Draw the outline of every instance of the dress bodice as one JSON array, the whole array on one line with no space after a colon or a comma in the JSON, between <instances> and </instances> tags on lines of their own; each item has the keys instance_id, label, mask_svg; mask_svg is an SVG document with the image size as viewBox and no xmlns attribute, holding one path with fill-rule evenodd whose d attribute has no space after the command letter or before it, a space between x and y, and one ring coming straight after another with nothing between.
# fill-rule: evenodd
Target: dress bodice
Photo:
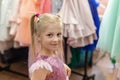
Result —
<instances>
[{"instance_id":1,"label":"dress bodice","mask_svg":"<svg viewBox=\"0 0 120 80\"><path fill-rule=\"evenodd\" d=\"M64 68L63 62L60 60L60 58L56 56L53 57L48 57L48 56L37 56L35 62L33 64L34 64L34 67L33 68L35 68L35 66L37 66L38 64L37 62L39 61L39 63L42 63L42 67L44 64L45 68L46 68L51 71L51 74L46 77L46 80L67 80L67 76L66 76L65 68ZM32 68L32 64L30 68ZM31 72L32 70L29 70ZM35 70L35 69L32 69ZM48 63L46 64L46 63ZM36 64L37 63L37 64ZM40 64L41 65L41 64ZM52 70L51 70L52 69Z\"/></svg>"}]
</instances>

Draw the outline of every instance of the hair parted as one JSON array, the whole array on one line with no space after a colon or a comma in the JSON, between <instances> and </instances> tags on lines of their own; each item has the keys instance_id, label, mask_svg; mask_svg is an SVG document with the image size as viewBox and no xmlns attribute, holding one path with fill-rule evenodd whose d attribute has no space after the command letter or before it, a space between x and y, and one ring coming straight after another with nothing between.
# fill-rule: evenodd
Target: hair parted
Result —
<instances>
[{"instance_id":1,"label":"hair parted","mask_svg":"<svg viewBox=\"0 0 120 80\"><path fill-rule=\"evenodd\" d=\"M61 18L57 15L50 14L48 13L44 13L46 14L41 14L37 19L37 21L35 21L35 27L34 25L35 29L35 34L40 34L48 27L49 27L50 24L57 24L58 27L62 27L62 23Z\"/></svg>"}]
</instances>

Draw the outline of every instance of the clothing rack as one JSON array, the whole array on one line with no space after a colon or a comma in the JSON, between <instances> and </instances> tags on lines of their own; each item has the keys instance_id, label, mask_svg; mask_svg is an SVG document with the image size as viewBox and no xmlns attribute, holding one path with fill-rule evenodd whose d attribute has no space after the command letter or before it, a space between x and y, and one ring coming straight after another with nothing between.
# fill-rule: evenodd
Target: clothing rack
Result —
<instances>
[{"instance_id":1,"label":"clothing rack","mask_svg":"<svg viewBox=\"0 0 120 80\"><path fill-rule=\"evenodd\" d=\"M87 61L88 57L88 52L86 50L85 57L85 61L84 74L82 74L72 70L72 74L73 73L77 75L82 76L82 80L95 80L95 74L94 74L90 76L88 76L87 71L87 63L88 59ZM64 38L65 44L64 42L64 47L65 51L64 49L65 57L65 61L67 64L67 46L65 45L67 45L66 41L67 43L67 38Z\"/></svg>"},{"instance_id":2,"label":"clothing rack","mask_svg":"<svg viewBox=\"0 0 120 80\"><path fill-rule=\"evenodd\" d=\"M9 50L11 51L6 51L9 53L7 54L17 54L18 57L16 57L16 55L14 56L17 58L14 58L14 61L19 61L17 60L19 56L20 57L22 57L22 60L24 58L28 55L25 54L28 52L28 50L25 46L25 48L13 49L13 48ZM8 60L7 60L2 62L7 63L6 64L6 66L2 67L1 65L0 67L0 71L5 71L18 75L25 77L28 77L28 75L21 73L17 71L13 70L10 69L13 62L12 59L10 63ZM3 54L0 53L1 63L3 58ZM23 57L24 56L20 56L20 54L24 54L26 55ZM15 51L12 51L13 50Z\"/></svg>"}]
</instances>

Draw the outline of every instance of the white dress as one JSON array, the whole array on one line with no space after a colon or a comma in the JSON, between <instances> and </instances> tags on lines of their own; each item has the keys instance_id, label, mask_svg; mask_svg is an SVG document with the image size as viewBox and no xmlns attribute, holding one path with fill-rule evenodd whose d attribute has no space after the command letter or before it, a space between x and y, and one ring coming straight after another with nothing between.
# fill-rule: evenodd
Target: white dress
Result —
<instances>
[{"instance_id":1,"label":"white dress","mask_svg":"<svg viewBox=\"0 0 120 80\"><path fill-rule=\"evenodd\" d=\"M0 41L4 41L9 40L9 31L8 18L10 10L11 5L10 7L11 4L9 4L13 1L7 0L2 0L1 5L0 19Z\"/></svg>"},{"instance_id":2,"label":"white dress","mask_svg":"<svg viewBox=\"0 0 120 80\"><path fill-rule=\"evenodd\" d=\"M11 20L16 19L12 16L15 16L18 9L17 9L19 1L20 0L11 0L13 1L9 0L2 0L1 5L0 19L0 41L7 41L11 40L10 34L9 34L11 26L10 23Z\"/></svg>"},{"instance_id":3,"label":"white dress","mask_svg":"<svg viewBox=\"0 0 120 80\"><path fill-rule=\"evenodd\" d=\"M89 44L92 44L94 41L95 40L97 39L96 33L96 29L93 21L90 9L88 2L88 0L64 0L61 11L60 11L62 15L62 19L64 26L64 37L67 37L68 38L67 43L71 46L75 48L76 47L81 47L85 46Z\"/></svg>"},{"instance_id":4,"label":"white dress","mask_svg":"<svg viewBox=\"0 0 120 80\"><path fill-rule=\"evenodd\" d=\"M0 52L3 53L5 52L3 51L10 49L12 46L13 48L13 39L10 34L10 30L13 29L10 27L13 27L13 22L14 24L16 20L15 16L17 15L18 8L17 10L18 6L20 0L11 0L13 1L9 0L3 0L1 1L0 2L1 2L0 9L1 10L0 13Z\"/></svg>"},{"instance_id":5,"label":"white dress","mask_svg":"<svg viewBox=\"0 0 120 80\"><path fill-rule=\"evenodd\" d=\"M52 14L55 14L59 12L62 6L63 0L52 0Z\"/></svg>"}]
</instances>

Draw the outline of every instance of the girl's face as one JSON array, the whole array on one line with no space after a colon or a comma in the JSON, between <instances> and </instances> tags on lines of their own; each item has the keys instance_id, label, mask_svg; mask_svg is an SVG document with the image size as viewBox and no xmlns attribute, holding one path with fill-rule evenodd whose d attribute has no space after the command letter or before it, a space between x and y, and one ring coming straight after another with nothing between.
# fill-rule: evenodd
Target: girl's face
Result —
<instances>
[{"instance_id":1,"label":"girl's face","mask_svg":"<svg viewBox=\"0 0 120 80\"><path fill-rule=\"evenodd\" d=\"M41 46L42 50L44 50L46 52L52 53L56 50L58 49L62 42L62 33L63 35L62 31L63 32L61 27L58 27L57 24L50 24L41 35L40 38L41 42Z\"/></svg>"}]
</instances>

